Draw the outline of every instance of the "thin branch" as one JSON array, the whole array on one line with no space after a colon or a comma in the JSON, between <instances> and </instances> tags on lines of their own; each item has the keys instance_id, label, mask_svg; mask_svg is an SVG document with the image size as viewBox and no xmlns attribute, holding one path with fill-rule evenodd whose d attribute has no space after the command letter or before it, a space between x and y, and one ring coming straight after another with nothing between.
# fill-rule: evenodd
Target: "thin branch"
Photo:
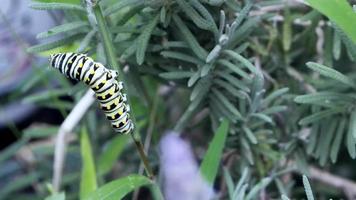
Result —
<instances>
[{"instance_id":1,"label":"thin branch","mask_svg":"<svg viewBox=\"0 0 356 200\"><path fill-rule=\"evenodd\" d=\"M322 170L315 167L310 167L309 170L310 174L310 178L314 179L321 182L336 188L343 190L343 191L347 197L347 199L355 199L356 195L356 183L350 180L332 174L328 172Z\"/></svg>"},{"instance_id":2,"label":"thin branch","mask_svg":"<svg viewBox=\"0 0 356 200\"><path fill-rule=\"evenodd\" d=\"M99 34L100 34L108 64L110 66L119 72L119 77L123 81L125 85L128 85L123 77L124 71L122 67L119 67L118 63L116 59L115 49L113 45L113 41L107 25L101 10L100 6L96 0L86 0L87 8L89 15L94 14L96 23L97 23L98 29ZM132 133L130 133L139 153L140 157L144 164L147 173L149 178L153 179L153 175L152 170L149 165L148 160L141 141L140 135L137 129L136 127ZM137 127L135 117L133 112L130 116L134 126ZM131 101L129 96L127 96L127 103L131 106ZM123 93L127 93L125 87L123 89Z\"/></svg>"},{"instance_id":3,"label":"thin branch","mask_svg":"<svg viewBox=\"0 0 356 200\"><path fill-rule=\"evenodd\" d=\"M95 99L94 97L94 93L90 88L86 93L75 106L67 117L61 125L59 129L55 143L54 161L53 166L53 183L52 181L54 191L59 191L61 182L65 157L66 151L66 145L67 147L66 139L68 134L73 131L74 128L79 122L89 108L93 103Z\"/></svg>"}]
</instances>

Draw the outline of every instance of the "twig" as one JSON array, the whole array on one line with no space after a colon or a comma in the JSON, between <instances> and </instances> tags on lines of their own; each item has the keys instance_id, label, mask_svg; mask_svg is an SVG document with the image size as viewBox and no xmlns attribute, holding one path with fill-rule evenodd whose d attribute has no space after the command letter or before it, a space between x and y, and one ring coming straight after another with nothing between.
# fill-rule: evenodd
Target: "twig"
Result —
<instances>
[{"instance_id":1,"label":"twig","mask_svg":"<svg viewBox=\"0 0 356 200\"><path fill-rule=\"evenodd\" d=\"M329 173L325 171L319 169L315 167L310 167L309 170L310 174L310 178L314 179L331 186L340 189L344 192L348 199L355 199L356 195L356 183L344 178Z\"/></svg>"},{"instance_id":2,"label":"twig","mask_svg":"<svg viewBox=\"0 0 356 200\"><path fill-rule=\"evenodd\" d=\"M76 105L61 125L59 129L55 143L54 161L53 168L53 183L52 181L54 191L59 191L63 171L64 159L66 152L66 144L67 146L66 139L67 135L71 132L78 123L95 100L94 96L94 92L90 89L89 89Z\"/></svg>"},{"instance_id":3,"label":"twig","mask_svg":"<svg viewBox=\"0 0 356 200\"><path fill-rule=\"evenodd\" d=\"M99 34L100 34L108 64L110 66L119 72L119 76L126 86L126 81L123 77L124 72L122 68L118 64L115 53L115 49L113 45L113 41L107 25L101 10L101 8L97 0L86 0L87 10L90 15L94 14L96 23L97 23L98 29ZM140 157L144 164L147 173L149 178L153 179L153 174L151 169L148 163L148 160L143 147L140 136L136 128L130 135L134 141L140 156ZM135 116L131 112L131 117L132 123L136 124ZM131 101L129 96L127 96L127 103L131 106ZM124 86L123 91L125 93L127 93Z\"/></svg>"}]
</instances>

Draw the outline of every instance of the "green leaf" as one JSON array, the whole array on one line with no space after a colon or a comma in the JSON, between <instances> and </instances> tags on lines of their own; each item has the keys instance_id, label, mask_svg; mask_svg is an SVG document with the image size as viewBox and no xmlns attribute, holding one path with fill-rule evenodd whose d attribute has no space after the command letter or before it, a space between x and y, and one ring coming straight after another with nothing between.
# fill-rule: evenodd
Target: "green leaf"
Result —
<instances>
[{"instance_id":1,"label":"green leaf","mask_svg":"<svg viewBox=\"0 0 356 200\"><path fill-rule=\"evenodd\" d=\"M334 141L332 142L330 156L331 161L334 163L336 162L342 140L342 138L343 138L346 126L346 122L347 122L345 118L342 118L340 122L339 123L337 131L336 130Z\"/></svg>"},{"instance_id":2,"label":"green leaf","mask_svg":"<svg viewBox=\"0 0 356 200\"><path fill-rule=\"evenodd\" d=\"M86 31L86 29L84 29L90 25L87 22L83 21L76 21L74 22L68 23L57 26L52 28L45 32L43 32L37 35L37 38L40 39L52 36L63 33L76 33Z\"/></svg>"},{"instance_id":3,"label":"green leaf","mask_svg":"<svg viewBox=\"0 0 356 200\"><path fill-rule=\"evenodd\" d=\"M250 92L250 89L245 82L238 79L234 76L228 73L221 71L217 71L216 74L222 78L224 78L231 86L235 86L235 87L240 89L245 92L248 93Z\"/></svg>"},{"instance_id":4,"label":"green leaf","mask_svg":"<svg viewBox=\"0 0 356 200\"><path fill-rule=\"evenodd\" d=\"M225 142L228 132L229 127L229 123L228 120L224 119L221 123L219 127L214 135L212 142L210 143L207 151L200 167L200 172L205 179L206 179L208 183L212 185L213 184L218 171L218 169L225 144Z\"/></svg>"},{"instance_id":5,"label":"green leaf","mask_svg":"<svg viewBox=\"0 0 356 200\"><path fill-rule=\"evenodd\" d=\"M41 10L72 10L86 12L86 10L84 8L79 5L67 3L32 3L30 6L30 8Z\"/></svg>"},{"instance_id":6,"label":"green leaf","mask_svg":"<svg viewBox=\"0 0 356 200\"><path fill-rule=\"evenodd\" d=\"M248 98L248 94L247 93L237 89L227 82L223 80L219 79L214 79L214 84L215 84L225 89L226 90L232 95L236 97L241 99L245 99Z\"/></svg>"},{"instance_id":7,"label":"green leaf","mask_svg":"<svg viewBox=\"0 0 356 200\"><path fill-rule=\"evenodd\" d=\"M213 93L220 102L230 111L237 117L241 119L242 119L242 117L240 113L234 106L221 92L216 89L213 89L212 91Z\"/></svg>"},{"instance_id":8,"label":"green leaf","mask_svg":"<svg viewBox=\"0 0 356 200\"><path fill-rule=\"evenodd\" d=\"M223 52L228 55L232 58L239 62L240 62L253 73L256 74L260 74L260 72L258 72L255 66L248 60L237 53L231 50L224 50Z\"/></svg>"},{"instance_id":9,"label":"green leaf","mask_svg":"<svg viewBox=\"0 0 356 200\"><path fill-rule=\"evenodd\" d=\"M110 182L102 186L95 191L93 192L86 198L83 200L117 200L121 199L134 190L142 186L152 184L151 180L150 180L144 176L136 175L129 175L129 176Z\"/></svg>"},{"instance_id":10,"label":"green leaf","mask_svg":"<svg viewBox=\"0 0 356 200\"><path fill-rule=\"evenodd\" d=\"M210 23L198 14L198 12L185 0L178 0L176 1L181 8L189 18L193 21L196 26L202 29L207 30L211 30L212 26L212 24Z\"/></svg>"},{"instance_id":11,"label":"green leaf","mask_svg":"<svg viewBox=\"0 0 356 200\"><path fill-rule=\"evenodd\" d=\"M57 47L59 47L66 44L69 44L82 37L82 35L80 34L76 34L74 35L70 35L66 36L63 38L43 44L36 45L28 48L27 51L27 52L32 53L36 53L45 51L53 49Z\"/></svg>"},{"instance_id":12,"label":"green leaf","mask_svg":"<svg viewBox=\"0 0 356 200\"><path fill-rule=\"evenodd\" d=\"M161 55L166 58L171 58L183 61L192 63L198 65L203 63L200 60L193 56L191 56L187 54L179 52L171 51L163 51L162 50Z\"/></svg>"},{"instance_id":13,"label":"green leaf","mask_svg":"<svg viewBox=\"0 0 356 200\"><path fill-rule=\"evenodd\" d=\"M169 72L164 72L159 74L159 76L165 79L182 79L191 77L194 73L195 72L185 71L173 71Z\"/></svg>"},{"instance_id":14,"label":"green leaf","mask_svg":"<svg viewBox=\"0 0 356 200\"><path fill-rule=\"evenodd\" d=\"M249 139L252 144L256 144L258 143L257 139L252 131L246 126L242 126L242 128L246 135L248 139Z\"/></svg>"},{"instance_id":15,"label":"green leaf","mask_svg":"<svg viewBox=\"0 0 356 200\"><path fill-rule=\"evenodd\" d=\"M128 135L118 135L111 139L110 142L105 148L103 152L100 156L98 162L98 173L101 175L105 174L110 171L116 162L118 158L124 149L128 141L129 137Z\"/></svg>"},{"instance_id":16,"label":"green leaf","mask_svg":"<svg viewBox=\"0 0 356 200\"><path fill-rule=\"evenodd\" d=\"M263 99L262 103L264 106L268 106L272 101L280 97L281 97L282 98L281 96L285 94L289 91L289 88L280 88L282 89L277 89L279 90L274 91L268 95L265 99Z\"/></svg>"},{"instance_id":17,"label":"green leaf","mask_svg":"<svg viewBox=\"0 0 356 200\"><path fill-rule=\"evenodd\" d=\"M97 189L97 185L95 168L94 161L92 153L92 149L91 145L86 128L82 128L80 139L81 154L82 160L82 169L81 173L80 190L80 198L82 199L86 198L89 194Z\"/></svg>"},{"instance_id":18,"label":"green leaf","mask_svg":"<svg viewBox=\"0 0 356 200\"><path fill-rule=\"evenodd\" d=\"M321 0L307 0L307 1L310 5L312 7L327 16L330 20L334 22L352 39L355 44L356 42L356 15L349 4L346 0L327 0L329 1Z\"/></svg>"},{"instance_id":19,"label":"green leaf","mask_svg":"<svg viewBox=\"0 0 356 200\"><path fill-rule=\"evenodd\" d=\"M200 45L194 36L185 24L177 14L173 15L173 19L184 39L188 44L191 48L192 50L200 59L205 61L208 54L206 50L200 46Z\"/></svg>"},{"instance_id":20,"label":"green leaf","mask_svg":"<svg viewBox=\"0 0 356 200\"><path fill-rule=\"evenodd\" d=\"M260 119L268 123L273 124L274 124L272 118L266 115L267 114L259 113L255 113L251 114L251 117L255 117Z\"/></svg>"},{"instance_id":21,"label":"green leaf","mask_svg":"<svg viewBox=\"0 0 356 200\"><path fill-rule=\"evenodd\" d=\"M63 192L59 193L52 194L52 195L45 198L45 200L65 200L66 196L65 198L65 193Z\"/></svg>"},{"instance_id":22,"label":"green leaf","mask_svg":"<svg viewBox=\"0 0 356 200\"><path fill-rule=\"evenodd\" d=\"M139 37L138 37L136 45L137 45L136 52L136 60L139 65L140 65L144 62L145 54L152 32L156 26L159 20L159 15L156 15L154 19L152 19L148 25L145 28Z\"/></svg>"},{"instance_id":23,"label":"green leaf","mask_svg":"<svg viewBox=\"0 0 356 200\"><path fill-rule=\"evenodd\" d=\"M248 168L246 167L245 167L242 172L241 176L236 186L233 194L233 198L231 199L239 199L237 198L239 194L244 193L243 190L244 185L248 184L247 183L247 179L249 172Z\"/></svg>"},{"instance_id":24,"label":"green leaf","mask_svg":"<svg viewBox=\"0 0 356 200\"><path fill-rule=\"evenodd\" d=\"M349 128L352 133L353 136L356 141L356 109L353 110L355 111L352 111L350 118L350 126Z\"/></svg>"},{"instance_id":25,"label":"green leaf","mask_svg":"<svg viewBox=\"0 0 356 200\"><path fill-rule=\"evenodd\" d=\"M356 86L352 79L351 79L339 72L329 67L316 63L312 62L308 62L306 65L313 70L318 72L322 75L330 78L355 88Z\"/></svg>"},{"instance_id":26,"label":"green leaf","mask_svg":"<svg viewBox=\"0 0 356 200\"><path fill-rule=\"evenodd\" d=\"M349 154L351 158L355 159L356 157L356 141L354 137L353 136L352 129L350 129L351 126L354 126L350 123L351 121L350 119L349 125L349 130L347 132L347 137L344 139L346 139L345 143L346 142L347 149Z\"/></svg>"},{"instance_id":27,"label":"green leaf","mask_svg":"<svg viewBox=\"0 0 356 200\"><path fill-rule=\"evenodd\" d=\"M282 41L283 45L283 49L286 53L287 52L290 50L292 41L292 20L291 15L289 11L289 8L286 6L284 13L283 31L283 39Z\"/></svg>"},{"instance_id":28,"label":"green leaf","mask_svg":"<svg viewBox=\"0 0 356 200\"><path fill-rule=\"evenodd\" d=\"M329 104L333 105L335 102L336 101L353 102L355 99L345 94L333 92L318 92L316 93L315 93L304 95L297 96L294 100L295 102L303 104L311 104L324 105Z\"/></svg>"},{"instance_id":29,"label":"green leaf","mask_svg":"<svg viewBox=\"0 0 356 200\"><path fill-rule=\"evenodd\" d=\"M247 80L251 80L251 77L245 72L239 68L239 66L232 63L225 59L222 59L218 60L218 63L228 68L232 71L239 75Z\"/></svg>"},{"instance_id":30,"label":"green leaf","mask_svg":"<svg viewBox=\"0 0 356 200\"><path fill-rule=\"evenodd\" d=\"M333 40L333 55L334 59L339 60L341 53L341 39L338 33L336 32L338 31L334 31Z\"/></svg>"},{"instance_id":31,"label":"green leaf","mask_svg":"<svg viewBox=\"0 0 356 200\"><path fill-rule=\"evenodd\" d=\"M233 199L234 185L233 181L228 169L225 167L223 167L224 177L228 191L229 197L229 199Z\"/></svg>"},{"instance_id":32,"label":"green leaf","mask_svg":"<svg viewBox=\"0 0 356 200\"><path fill-rule=\"evenodd\" d=\"M22 101L26 103L32 103L44 101L47 101L54 98L58 98L60 96L67 95L70 91L70 89L66 88L68 89L55 89L49 90L35 94L31 95L25 97Z\"/></svg>"},{"instance_id":33,"label":"green leaf","mask_svg":"<svg viewBox=\"0 0 356 200\"><path fill-rule=\"evenodd\" d=\"M23 134L23 137L30 138L43 138L55 135L58 131L58 126L33 126L31 127L26 129Z\"/></svg>"},{"instance_id":34,"label":"green leaf","mask_svg":"<svg viewBox=\"0 0 356 200\"><path fill-rule=\"evenodd\" d=\"M258 184L253 187L247 195L246 198L247 200L254 199L260 190L261 190L267 186L272 180L271 178L263 178Z\"/></svg>"},{"instance_id":35,"label":"green leaf","mask_svg":"<svg viewBox=\"0 0 356 200\"><path fill-rule=\"evenodd\" d=\"M326 117L339 113L343 111L342 109L329 109L321 111L318 112L303 118L299 122L300 125L304 125L316 122L316 121L320 121L320 120L325 118Z\"/></svg>"},{"instance_id":36,"label":"green leaf","mask_svg":"<svg viewBox=\"0 0 356 200\"><path fill-rule=\"evenodd\" d=\"M210 86L212 85L212 79L209 77L202 77L194 87L191 93L190 97L190 101L192 101L200 95L206 95L209 90L210 90Z\"/></svg>"},{"instance_id":37,"label":"green leaf","mask_svg":"<svg viewBox=\"0 0 356 200\"><path fill-rule=\"evenodd\" d=\"M308 200L314 200L313 193L309 182L307 177L304 175L303 176L303 183L304 187L307 197Z\"/></svg>"},{"instance_id":38,"label":"green leaf","mask_svg":"<svg viewBox=\"0 0 356 200\"><path fill-rule=\"evenodd\" d=\"M117 1L113 4L109 6L108 7L103 13L105 17L106 16L107 16L112 14L120 10L121 9L131 5L138 5L142 4L142 1L138 0L119 0L121 1Z\"/></svg>"},{"instance_id":39,"label":"green leaf","mask_svg":"<svg viewBox=\"0 0 356 200\"><path fill-rule=\"evenodd\" d=\"M191 87L199 80L200 76L200 70L196 71L189 79L187 85L189 87Z\"/></svg>"}]
</instances>

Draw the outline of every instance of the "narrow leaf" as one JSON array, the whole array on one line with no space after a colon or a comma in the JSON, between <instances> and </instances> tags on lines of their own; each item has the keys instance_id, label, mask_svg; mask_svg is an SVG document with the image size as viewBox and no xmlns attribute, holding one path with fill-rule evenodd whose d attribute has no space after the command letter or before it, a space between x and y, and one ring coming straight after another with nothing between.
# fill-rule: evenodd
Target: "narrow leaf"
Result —
<instances>
[{"instance_id":1,"label":"narrow leaf","mask_svg":"<svg viewBox=\"0 0 356 200\"><path fill-rule=\"evenodd\" d=\"M82 128L80 140L81 153L82 161L82 169L81 173L80 190L80 198L82 199L86 198L89 194L97 189L96 175L94 161L92 153L92 149L90 141L88 135L86 128Z\"/></svg>"},{"instance_id":2,"label":"narrow leaf","mask_svg":"<svg viewBox=\"0 0 356 200\"><path fill-rule=\"evenodd\" d=\"M306 65L313 70L318 72L322 75L330 78L355 88L356 86L352 79L351 79L339 72L329 67L316 63L312 62L308 62Z\"/></svg>"},{"instance_id":3,"label":"narrow leaf","mask_svg":"<svg viewBox=\"0 0 356 200\"><path fill-rule=\"evenodd\" d=\"M249 193L247 194L246 198L247 200L254 199L260 190L261 190L267 186L272 180L271 178L265 178L263 179L253 187Z\"/></svg>"},{"instance_id":4,"label":"narrow leaf","mask_svg":"<svg viewBox=\"0 0 356 200\"><path fill-rule=\"evenodd\" d=\"M150 180L144 176L136 175L131 175L126 177L125 177L108 183L102 186L95 191L93 192L89 195L83 200L116 200L121 199L134 190L142 186L152 184L151 180Z\"/></svg>"},{"instance_id":5,"label":"narrow leaf","mask_svg":"<svg viewBox=\"0 0 356 200\"><path fill-rule=\"evenodd\" d=\"M136 52L136 60L139 65L140 65L144 62L145 54L149 41L150 38L153 30L156 26L159 20L159 15L156 15L154 19L147 25L140 36L138 37L136 45L137 45Z\"/></svg>"},{"instance_id":6,"label":"narrow leaf","mask_svg":"<svg viewBox=\"0 0 356 200\"><path fill-rule=\"evenodd\" d=\"M350 126L349 128L352 133L353 136L356 141L356 109L353 110L355 111L352 111L350 118Z\"/></svg>"},{"instance_id":7,"label":"narrow leaf","mask_svg":"<svg viewBox=\"0 0 356 200\"><path fill-rule=\"evenodd\" d=\"M81 21L77 21L69 23L68 23L57 26L52 28L45 32L43 32L37 35L38 40L39 39L48 37L63 33L70 33L74 32L76 33L86 31L85 27L88 27L89 24L87 22Z\"/></svg>"},{"instance_id":8,"label":"narrow leaf","mask_svg":"<svg viewBox=\"0 0 356 200\"><path fill-rule=\"evenodd\" d=\"M214 137L211 143L210 143L207 151L200 167L200 172L206 179L208 183L212 185L213 184L218 171L218 169L225 144L225 141L228 133L229 123L226 119L222 121L222 122L214 135Z\"/></svg>"},{"instance_id":9,"label":"narrow leaf","mask_svg":"<svg viewBox=\"0 0 356 200\"><path fill-rule=\"evenodd\" d=\"M26 50L30 53L36 53L45 51L53 49L57 47L59 47L66 44L69 44L82 37L81 36L80 34L74 34L76 35L67 36L63 38L53 41L52 41L48 43L36 45L29 48Z\"/></svg>"},{"instance_id":10,"label":"narrow leaf","mask_svg":"<svg viewBox=\"0 0 356 200\"><path fill-rule=\"evenodd\" d=\"M30 6L30 8L41 10L73 10L86 12L86 10L82 7L80 5L65 3L32 3Z\"/></svg>"},{"instance_id":11,"label":"narrow leaf","mask_svg":"<svg viewBox=\"0 0 356 200\"><path fill-rule=\"evenodd\" d=\"M312 123L320 120L324 118L335 114L338 113L342 112L342 110L340 109L327 109L313 114L303 118L299 122L300 125L304 125Z\"/></svg>"},{"instance_id":12,"label":"narrow leaf","mask_svg":"<svg viewBox=\"0 0 356 200\"><path fill-rule=\"evenodd\" d=\"M191 48L192 50L200 59L205 61L208 54L206 50L200 46L200 45L191 32L185 24L178 15L173 15L173 19L178 28L178 29L181 33L184 39L188 44Z\"/></svg>"},{"instance_id":13,"label":"narrow leaf","mask_svg":"<svg viewBox=\"0 0 356 200\"><path fill-rule=\"evenodd\" d=\"M331 147L330 158L333 163L335 163L337 159L338 154L340 149L341 141L342 143L342 138L343 138L346 126L346 122L347 122L345 118L342 118L340 122L339 123L338 128L335 134L334 133L335 137Z\"/></svg>"},{"instance_id":14,"label":"narrow leaf","mask_svg":"<svg viewBox=\"0 0 356 200\"><path fill-rule=\"evenodd\" d=\"M194 73L195 72L185 71L173 71L169 72L164 72L159 74L160 77L167 79L179 79L190 78Z\"/></svg>"},{"instance_id":15,"label":"narrow leaf","mask_svg":"<svg viewBox=\"0 0 356 200\"><path fill-rule=\"evenodd\" d=\"M307 0L310 6L319 11L325 15L332 21L336 23L348 36L352 39L355 44L356 42L356 15L353 10L352 8L346 0L330 0L326 1L322 0Z\"/></svg>"}]
</instances>

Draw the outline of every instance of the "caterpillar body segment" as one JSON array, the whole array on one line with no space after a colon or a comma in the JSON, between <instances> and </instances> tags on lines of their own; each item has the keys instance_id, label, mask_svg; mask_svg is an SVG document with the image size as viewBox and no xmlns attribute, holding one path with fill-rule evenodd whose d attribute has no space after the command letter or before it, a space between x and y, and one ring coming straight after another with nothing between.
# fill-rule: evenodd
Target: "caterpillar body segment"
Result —
<instances>
[{"instance_id":1,"label":"caterpillar body segment","mask_svg":"<svg viewBox=\"0 0 356 200\"><path fill-rule=\"evenodd\" d=\"M70 53L59 53L51 55L50 60L51 66L59 70L63 74L69 78L84 82L87 85L94 91L97 99L99 101L100 107L104 112L107 118L111 123L111 125L116 132L126 134L131 132L134 128L129 112L130 112L130 107L127 103L127 95L122 93L123 83L116 80L118 76L118 71L110 70L100 63L96 62L91 58L84 54Z\"/></svg>"}]
</instances>

